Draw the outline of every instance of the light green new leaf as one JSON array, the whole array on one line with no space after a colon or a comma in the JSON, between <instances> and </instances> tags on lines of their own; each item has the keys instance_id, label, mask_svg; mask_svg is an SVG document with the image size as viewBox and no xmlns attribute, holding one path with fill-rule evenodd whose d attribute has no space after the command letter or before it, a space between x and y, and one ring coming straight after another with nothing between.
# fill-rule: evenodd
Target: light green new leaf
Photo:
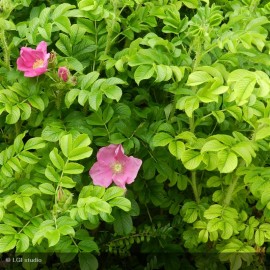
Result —
<instances>
[{"instance_id":1,"label":"light green new leaf","mask_svg":"<svg viewBox=\"0 0 270 270\"><path fill-rule=\"evenodd\" d=\"M218 168L221 173L229 173L231 172L237 167L238 161L236 154L234 152L225 150L221 150L223 151L218 152Z\"/></svg>"},{"instance_id":2,"label":"light green new leaf","mask_svg":"<svg viewBox=\"0 0 270 270\"><path fill-rule=\"evenodd\" d=\"M173 138L170 134L163 132L159 132L161 133L158 133L154 136L152 140L153 144L154 147L163 146L165 146L170 143L173 139Z\"/></svg>"},{"instance_id":3,"label":"light green new leaf","mask_svg":"<svg viewBox=\"0 0 270 270\"><path fill-rule=\"evenodd\" d=\"M252 161L252 156L256 155L253 148L252 147L251 142L239 142L239 143L235 145L231 148L234 152L245 160L247 167Z\"/></svg>"},{"instance_id":4,"label":"light green new leaf","mask_svg":"<svg viewBox=\"0 0 270 270\"><path fill-rule=\"evenodd\" d=\"M179 141L171 141L168 148L171 154L177 158L177 159L181 159L182 154L185 150L185 144L183 142Z\"/></svg>"},{"instance_id":5,"label":"light green new leaf","mask_svg":"<svg viewBox=\"0 0 270 270\"><path fill-rule=\"evenodd\" d=\"M56 173L55 169L51 166L47 165L46 169L45 170L45 175L50 181L55 182L59 182L60 178L60 175L57 173Z\"/></svg>"},{"instance_id":6,"label":"light green new leaf","mask_svg":"<svg viewBox=\"0 0 270 270\"><path fill-rule=\"evenodd\" d=\"M221 221L223 222L220 222L219 227L220 231L221 229L222 231L221 237L224 239L229 239L233 234L233 226L229 223L225 221Z\"/></svg>"},{"instance_id":7,"label":"light green new leaf","mask_svg":"<svg viewBox=\"0 0 270 270\"><path fill-rule=\"evenodd\" d=\"M60 238L60 233L58 229L54 230L52 230L51 232L51 230L46 232L44 236L48 239L48 241L49 247L54 246L59 242Z\"/></svg>"},{"instance_id":8,"label":"light green new leaf","mask_svg":"<svg viewBox=\"0 0 270 270\"><path fill-rule=\"evenodd\" d=\"M142 65L138 67L134 73L134 78L136 83L139 85L139 83L143 80L148 79L152 77L154 73L154 67L151 65Z\"/></svg>"},{"instance_id":9,"label":"light green new leaf","mask_svg":"<svg viewBox=\"0 0 270 270\"><path fill-rule=\"evenodd\" d=\"M205 218L208 219L212 220L213 219L221 216L223 210L222 206L218 204L214 204L209 207L209 209L205 210L204 215Z\"/></svg>"},{"instance_id":10,"label":"light green new leaf","mask_svg":"<svg viewBox=\"0 0 270 270\"><path fill-rule=\"evenodd\" d=\"M76 182L73 181L70 177L64 176L61 178L61 186L67 188L71 188L75 186L76 186Z\"/></svg>"},{"instance_id":11,"label":"light green new leaf","mask_svg":"<svg viewBox=\"0 0 270 270\"><path fill-rule=\"evenodd\" d=\"M9 236L4 236L0 238L0 253L3 253L11 250L16 246L16 242L17 242L14 237L14 235L7 235Z\"/></svg>"},{"instance_id":12,"label":"light green new leaf","mask_svg":"<svg viewBox=\"0 0 270 270\"><path fill-rule=\"evenodd\" d=\"M182 161L184 166L189 170L193 170L197 168L201 164L202 158L202 154L201 156L200 152L192 150L190 150L190 149L183 152L181 159Z\"/></svg>"},{"instance_id":13,"label":"light green new leaf","mask_svg":"<svg viewBox=\"0 0 270 270\"><path fill-rule=\"evenodd\" d=\"M255 242L258 246L262 246L264 243L265 239L264 232L262 230L258 229L257 231L256 229L255 236Z\"/></svg>"},{"instance_id":14,"label":"light green new leaf","mask_svg":"<svg viewBox=\"0 0 270 270\"><path fill-rule=\"evenodd\" d=\"M55 189L52 184L48 183L43 183L39 185L39 189L43 194L54 195L55 193Z\"/></svg>"},{"instance_id":15,"label":"light green new leaf","mask_svg":"<svg viewBox=\"0 0 270 270\"><path fill-rule=\"evenodd\" d=\"M190 96L189 98L188 96L185 102L185 106L184 104L185 111L188 117L192 117L194 111L199 108L199 100L197 96Z\"/></svg>"},{"instance_id":16,"label":"light green new leaf","mask_svg":"<svg viewBox=\"0 0 270 270\"><path fill-rule=\"evenodd\" d=\"M55 148L50 152L49 156L52 163L57 169L62 170L64 166L64 160L62 158L58 153L58 150L59 149Z\"/></svg>"},{"instance_id":17,"label":"light green new leaf","mask_svg":"<svg viewBox=\"0 0 270 270\"><path fill-rule=\"evenodd\" d=\"M44 142L44 140L40 137L30 138L25 144L24 149L25 150L40 149L45 147L46 146L46 142Z\"/></svg>"},{"instance_id":18,"label":"light green new leaf","mask_svg":"<svg viewBox=\"0 0 270 270\"><path fill-rule=\"evenodd\" d=\"M131 203L127 198L121 197L117 197L112 199L109 201L110 206L116 206L124 211L126 211L126 212L131 210Z\"/></svg>"},{"instance_id":19,"label":"light green new leaf","mask_svg":"<svg viewBox=\"0 0 270 270\"><path fill-rule=\"evenodd\" d=\"M264 127L260 129L255 133L255 140L258 141L256 140L261 140L265 138L270 136L270 127Z\"/></svg>"},{"instance_id":20,"label":"light green new leaf","mask_svg":"<svg viewBox=\"0 0 270 270\"><path fill-rule=\"evenodd\" d=\"M32 199L29 197L22 196L18 196L15 200L15 203L19 206L25 211L23 212L29 212L31 210L33 203Z\"/></svg>"},{"instance_id":21,"label":"light green new leaf","mask_svg":"<svg viewBox=\"0 0 270 270\"><path fill-rule=\"evenodd\" d=\"M83 172L84 168L84 166L80 164L76 163L68 163L64 166L63 173L68 174L79 174Z\"/></svg>"},{"instance_id":22,"label":"light green new leaf","mask_svg":"<svg viewBox=\"0 0 270 270\"><path fill-rule=\"evenodd\" d=\"M186 84L189 86L194 86L202 84L209 81L213 80L213 77L206 72L204 71L195 71L189 75L188 80Z\"/></svg>"},{"instance_id":23,"label":"light green new leaf","mask_svg":"<svg viewBox=\"0 0 270 270\"><path fill-rule=\"evenodd\" d=\"M25 150L23 151L19 154L18 153L18 158L23 161L30 164L36 164L39 160L39 158L35 155L32 153L28 151Z\"/></svg>"},{"instance_id":24,"label":"light green new leaf","mask_svg":"<svg viewBox=\"0 0 270 270\"><path fill-rule=\"evenodd\" d=\"M221 143L218 140L212 139L210 141L206 142L203 146L201 150L201 153L208 152L217 152L221 150L223 150L227 148L227 146Z\"/></svg>"},{"instance_id":25,"label":"light green new leaf","mask_svg":"<svg viewBox=\"0 0 270 270\"><path fill-rule=\"evenodd\" d=\"M30 97L29 96L28 100L31 105L32 106L37 109L41 111L44 111L45 105L43 100L40 96L34 95Z\"/></svg>"},{"instance_id":26,"label":"light green new leaf","mask_svg":"<svg viewBox=\"0 0 270 270\"><path fill-rule=\"evenodd\" d=\"M9 124L13 124L17 123L20 117L20 109L16 106L12 106L12 107L9 113L6 117L6 123Z\"/></svg>"},{"instance_id":27,"label":"light green new leaf","mask_svg":"<svg viewBox=\"0 0 270 270\"><path fill-rule=\"evenodd\" d=\"M17 241L18 239L16 246L16 252L20 253L24 252L28 249L29 245L29 237L26 235L21 233L17 235Z\"/></svg>"},{"instance_id":28,"label":"light green new leaf","mask_svg":"<svg viewBox=\"0 0 270 270\"><path fill-rule=\"evenodd\" d=\"M17 233L15 229L11 226L6 224L0 224L0 230L1 234L8 235L13 235Z\"/></svg>"},{"instance_id":29,"label":"light green new leaf","mask_svg":"<svg viewBox=\"0 0 270 270\"><path fill-rule=\"evenodd\" d=\"M105 193L102 198L103 200L108 201L114 198L119 197L124 195L125 191L124 189L116 186L112 186L114 187L110 187L106 189Z\"/></svg>"},{"instance_id":30,"label":"light green new leaf","mask_svg":"<svg viewBox=\"0 0 270 270\"><path fill-rule=\"evenodd\" d=\"M86 134L81 134L75 138L72 144L73 149L74 148L83 147L87 147L91 142L91 141L88 135Z\"/></svg>"},{"instance_id":31,"label":"light green new leaf","mask_svg":"<svg viewBox=\"0 0 270 270\"><path fill-rule=\"evenodd\" d=\"M88 147L79 147L81 148L76 148L70 151L69 156L69 160L75 161L78 160L84 159L91 156L92 152L93 152L92 148Z\"/></svg>"},{"instance_id":32,"label":"light green new leaf","mask_svg":"<svg viewBox=\"0 0 270 270\"><path fill-rule=\"evenodd\" d=\"M111 85L107 87L103 90L103 91L105 95L109 98L117 101L117 103L120 99L122 95L122 91L120 87L115 85Z\"/></svg>"},{"instance_id":33,"label":"light green new leaf","mask_svg":"<svg viewBox=\"0 0 270 270\"><path fill-rule=\"evenodd\" d=\"M69 156L69 152L71 151L73 147L72 146L72 136L71 134L67 134L67 135L62 136L59 143L60 143L60 147L64 155L67 157Z\"/></svg>"}]
</instances>

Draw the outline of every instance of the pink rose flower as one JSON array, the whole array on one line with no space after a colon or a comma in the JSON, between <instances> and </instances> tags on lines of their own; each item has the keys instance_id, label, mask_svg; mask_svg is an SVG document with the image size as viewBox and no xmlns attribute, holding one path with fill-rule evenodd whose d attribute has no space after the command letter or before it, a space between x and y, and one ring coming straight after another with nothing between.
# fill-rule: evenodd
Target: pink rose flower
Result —
<instances>
[{"instance_id":1,"label":"pink rose flower","mask_svg":"<svg viewBox=\"0 0 270 270\"><path fill-rule=\"evenodd\" d=\"M106 147L102 147L97 154L97 161L92 167L89 172L94 184L102 186L107 187L113 182L120 187L125 188L125 184L130 184L133 182L137 175L142 163L142 160L124 155L124 151L122 145L116 145L112 144Z\"/></svg>"},{"instance_id":2,"label":"pink rose flower","mask_svg":"<svg viewBox=\"0 0 270 270\"><path fill-rule=\"evenodd\" d=\"M59 67L58 70L58 77L61 79L66 82L68 80L69 76L69 69L65 67Z\"/></svg>"},{"instance_id":3,"label":"pink rose flower","mask_svg":"<svg viewBox=\"0 0 270 270\"><path fill-rule=\"evenodd\" d=\"M47 46L46 42L43 41L38 44L36 49L29 48L27 47L22 47L20 51L20 56L17 60L17 64L18 70L23 71L25 77L35 77L40 75L46 72L47 71L48 61L49 57L50 59L50 53L47 53Z\"/></svg>"}]
</instances>

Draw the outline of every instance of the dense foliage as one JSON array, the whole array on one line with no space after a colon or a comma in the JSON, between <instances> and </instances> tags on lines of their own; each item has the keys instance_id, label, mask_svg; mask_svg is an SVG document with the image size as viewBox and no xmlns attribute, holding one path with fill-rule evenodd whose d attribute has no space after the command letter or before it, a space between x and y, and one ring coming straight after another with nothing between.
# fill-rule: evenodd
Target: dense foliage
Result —
<instances>
[{"instance_id":1,"label":"dense foliage","mask_svg":"<svg viewBox=\"0 0 270 270\"><path fill-rule=\"evenodd\" d=\"M263 269L265 251L269 251L270 231L270 70L269 16L270 2L257 0L214 1L186 0L71 0L53 1L25 0L1 0L0 5L0 247L2 266L10 267L5 258L23 258L17 269L33 269L37 267L45 269L66 269L70 268L115 270L120 269L241 269ZM122 144L126 155L136 157L143 162L136 180L125 189L114 185L107 188L93 184L88 172L96 161L96 154L100 148L110 144ZM36 76L28 77L16 68L22 47L36 48L42 41L48 45L48 70L43 70ZM41 261L29 260L38 257ZM36 67L41 63L33 62Z\"/></svg>"}]
</instances>

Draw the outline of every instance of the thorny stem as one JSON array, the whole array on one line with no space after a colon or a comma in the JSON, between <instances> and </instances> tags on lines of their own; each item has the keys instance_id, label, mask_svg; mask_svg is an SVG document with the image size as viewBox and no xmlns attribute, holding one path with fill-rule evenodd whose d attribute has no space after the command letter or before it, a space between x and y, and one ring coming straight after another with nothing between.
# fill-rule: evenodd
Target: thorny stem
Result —
<instances>
[{"instance_id":1,"label":"thorny stem","mask_svg":"<svg viewBox=\"0 0 270 270\"><path fill-rule=\"evenodd\" d=\"M8 70L12 69L10 67L10 54L8 46L6 41L5 32L4 30L0 30L0 43L1 43L4 56L4 60L5 66ZM2 60L1 62L3 63Z\"/></svg>"},{"instance_id":2,"label":"thorny stem","mask_svg":"<svg viewBox=\"0 0 270 270\"><path fill-rule=\"evenodd\" d=\"M193 70L197 70L196 69L199 64L201 60L202 51L200 50L202 49L201 47L200 38L196 38L195 41L194 45L196 53L195 59L193 65ZM197 178L196 171L191 171L191 184L196 202L199 203L200 201L200 197L197 184ZM190 132L194 133L195 129L195 125L194 116L192 113L192 115L189 119L189 124Z\"/></svg>"},{"instance_id":3,"label":"thorny stem","mask_svg":"<svg viewBox=\"0 0 270 270\"><path fill-rule=\"evenodd\" d=\"M106 45L104 52L105 57L109 52L112 44L112 38L114 27L116 22L117 14L117 0L113 0L112 3L114 7L114 13L113 11L114 16L111 22L111 24L108 30L107 40ZM104 60L103 62L102 60L97 70L99 72L100 72L104 64Z\"/></svg>"}]
</instances>

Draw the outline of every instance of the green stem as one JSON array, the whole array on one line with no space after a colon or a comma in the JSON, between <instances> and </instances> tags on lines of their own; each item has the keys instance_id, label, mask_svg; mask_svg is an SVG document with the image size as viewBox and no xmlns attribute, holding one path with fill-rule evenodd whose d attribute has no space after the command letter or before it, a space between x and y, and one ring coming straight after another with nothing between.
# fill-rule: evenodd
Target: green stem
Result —
<instances>
[{"instance_id":1,"label":"green stem","mask_svg":"<svg viewBox=\"0 0 270 270\"><path fill-rule=\"evenodd\" d=\"M107 38L106 45L104 52L105 57L109 53L112 43L112 38L114 27L116 22L117 14L117 0L113 0L112 3L114 7L114 17L111 22L111 25L109 26ZM104 61L102 61L99 66L97 70L99 73L103 67L104 63Z\"/></svg>"},{"instance_id":2,"label":"green stem","mask_svg":"<svg viewBox=\"0 0 270 270\"><path fill-rule=\"evenodd\" d=\"M193 191L196 202L199 203L200 201L199 190L198 192L197 182L196 171L192 171L191 174L191 184ZM189 118L189 127L191 132L194 133L195 129L194 118L193 114L192 117Z\"/></svg>"},{"instance_id":3,"label":"green stem","mask_svg":"<svg viewBox=\"0 0 270 270\"><path fill-rule=\"evenodd\" d=\"M224 200L223 203L224 206L229 206L234 194L235 189L239 178L240 177L235 174L234 174L231 184L229 186ZM245 164L244 160L242 160L239 165L238 168L240 167L244 167L245 165Z\"/></svg>"},{"instance_id":4,"label":"green stem","mask_svg":"<svg viewBox=\"0 0 270 270\"><path fill-rule=\"evenodd\" d=\"M193 191L196 202L199 203L200 201L199 190L198 192L197 182L196 171L192 171L191 174L191 184Z\"/></svg>"},{"instance_id":5,"label":"green stem","mask_svg":"<svg viewBox=\"0 0 270 270\"><path fill-rule=\"evenodd\" d=\"M225 206L229 206L232 199L235 188L237 184L238 180L239 177L237 176L235 176L232 181L232 182L229 187L227 191L226 196L223 202L224 207Z\"/></svg>"},{"instance_id":6,"label":"green stem","mask_svg":"<svg viewBox=\"0 0 270 270\"><path fill-rule=\"evenodd\" d=\"M4 56L4 60L5 66L8 70L12 69L10 67L10 54L8 46L6 41L5 32L6 31L2 30L0 32L0 43L1 43Z\"/></svg>"}]
</instances>

